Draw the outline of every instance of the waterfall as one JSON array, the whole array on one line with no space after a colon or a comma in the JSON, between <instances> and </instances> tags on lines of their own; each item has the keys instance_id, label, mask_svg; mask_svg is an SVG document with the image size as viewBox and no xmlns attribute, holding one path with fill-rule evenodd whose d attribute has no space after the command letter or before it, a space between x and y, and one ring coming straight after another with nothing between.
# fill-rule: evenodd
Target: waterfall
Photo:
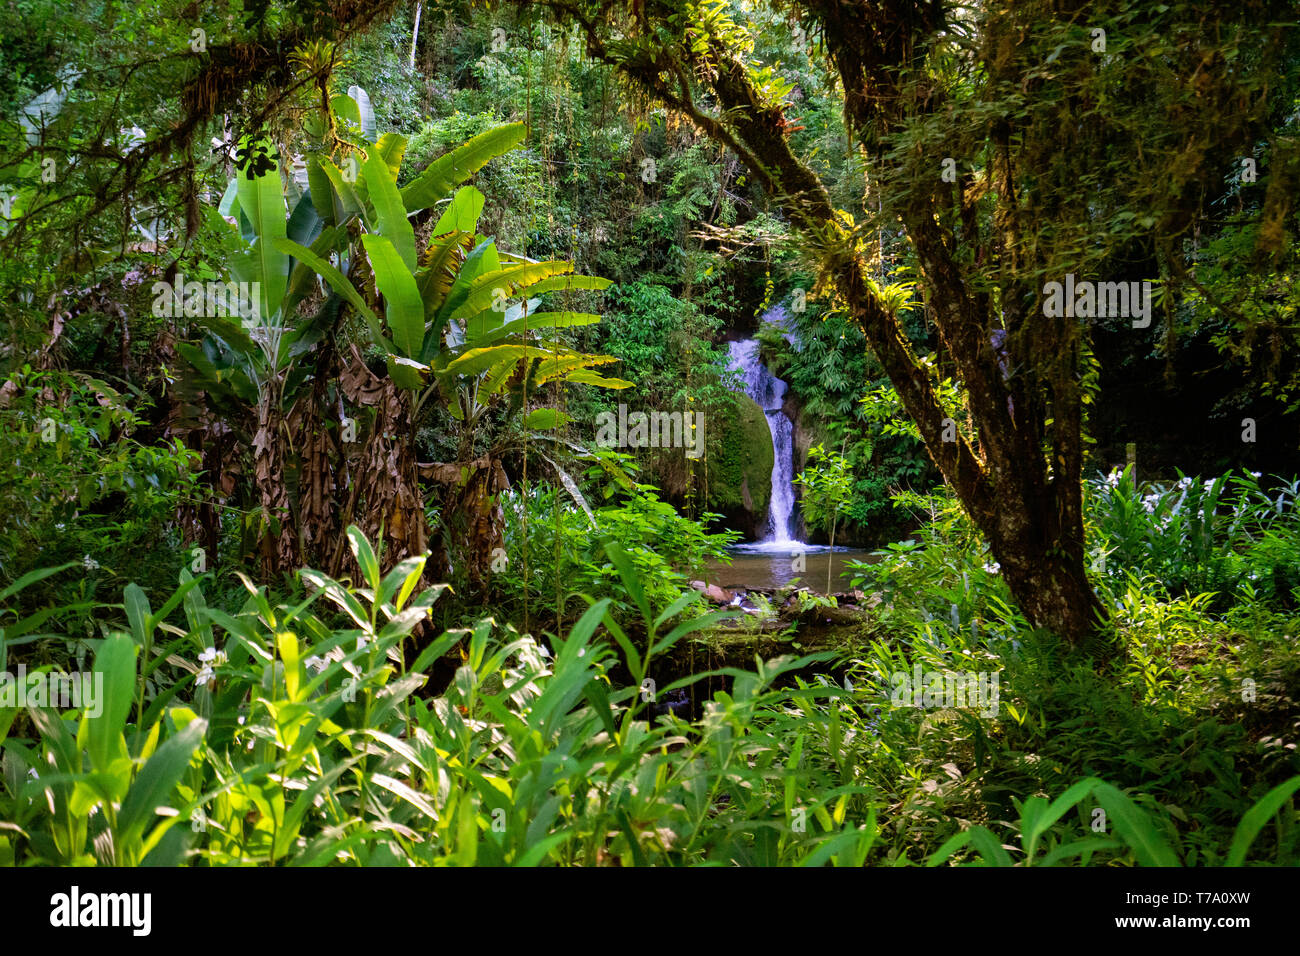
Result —
<instances>
[{"instance_id":1,"label":"waterfall","mask_svg":"<svg viewBox=\"0 0 1300 956\"><path fill-rule=\"evenodd\" d=\"M796 543L791 536L791 520L794 508L793 467L793 423L781 408L788 385L771 374L759 359L759 343L756 338L729 343L730 363L741 374L745 393L763 409L772 436L774 456L768 517L768 534L764 542L776 545Z\"/></svg>"}]
</instances>

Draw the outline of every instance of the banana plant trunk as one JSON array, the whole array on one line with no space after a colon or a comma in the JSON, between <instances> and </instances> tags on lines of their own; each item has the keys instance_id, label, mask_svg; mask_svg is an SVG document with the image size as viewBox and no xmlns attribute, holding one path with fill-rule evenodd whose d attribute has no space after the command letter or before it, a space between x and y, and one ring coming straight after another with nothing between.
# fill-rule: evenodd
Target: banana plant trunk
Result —
<instances>
[{"instance_id":1,"label":"banana plant trunk","mask_svg":"<svg viewBox=\"0 0 1300 956\"><path fill-rule=\"evenodd\" d=\"M294 572L298 565L298 547L285 473L286 458L284 444L285 431L282 413L269 387L265 387L258 408L258 426L253 440L254 463L254 478L258 491L264 521L261 542L263 573L267 579Z\"/></svg>"},{"instance_id":2,"label":"banana plant trunk","mask_svg":"<svg viewBox=\"0 0 1300 956\"><path fill-rule=\"evenodd\" d=\"M428 551L428 532L414 441L412 392L397 387L390 379L376 377L353 346L353 361L340 379L349 402L374 408L375 416L361 452L350 471L354 478L341 525L356 524L373 541L382 541L381 566L386 571L407 557L422 556ZM352 559L340 534L330 570L339 575Z\"/></svg>"},{"instance_id":3,"label":"banana plant trunk","mask_svg":"<svg viewBox=\"0 0 1300 956\"><path fill-rule=\"evenodd\" d=\"M490 572L495 559L503 553L505 515L500 500L500 494L509 488L509 482L499 459L489 454L466 462L425 464L419 466L422 477L446 486L446 495L442 515L442 533L436 537L431 566L441 572L449 571L454 563L448 541L461 542L457 550L472 593L486 596Z\"/></svg>"}]
</instances>

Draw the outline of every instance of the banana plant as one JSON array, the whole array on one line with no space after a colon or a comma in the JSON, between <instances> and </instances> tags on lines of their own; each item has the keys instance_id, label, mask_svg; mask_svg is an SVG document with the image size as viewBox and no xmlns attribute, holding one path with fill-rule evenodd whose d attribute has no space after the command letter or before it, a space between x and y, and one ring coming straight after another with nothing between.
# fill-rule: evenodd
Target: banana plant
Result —
<instances>
[{"instance_id":1,"label":"banana plant","mask_svg":"<svg viewBox=\"0 0 1300 956\"><path fill-rule=\"evenodd\" d=\"M609 280L574 274L571 262L539 261L498 251L495 240L476 232L486 197L471 185L457 190L435 225L428 245L418 257L410 215L448 198L454 185L523 140L524 124L513 124L486 131L434 163L400 191L396 184L406 140L391 132L376 140L353 183L327 158L314 156L308 164L314 195L330 195L333 201L317 200L317 210L329 221L343 223L355 218L361 225L360 242L384 304L382 320L343 272L290 236L277 240L278 248L315 269L365 320L373 342L383 350L390 378L399 387L417 393L416 412L435 394L445 400L456 419L475 425L491 399L512 384L537 388L555 380L621 388L631 384L594 373L592 367L616 361L614 356L585 354L540 333L599 322L598 315L569 311L539 311L537 297L510 304L520 296L567 290L602 290ZM555 421L555 415L542 409L535 422Z\"/></svg>"},{"instance_id":2,"label":"banana plant","mask_svg":"<svg viewBox=\"0 0 1300 956\"><path fill-rule=\"evenodd\" d=\"M224 304L205 303L198 318L206 333L200 344L179 343L177 350L198 373L197 385L217 399L251 411L256 422L251 426L255 484L275 543L269 551L268 570L292 571L299 557L286 474L289 464L286 418L305 382L314 370L314 363L302 361L337 323L343 300L331 293L311 316L298 317L299 306L316 288L316 271L284 252L277 243L290 239L327 256L338 247L337 229L324 223L307 192L288 205L279 173L273 161L259 169L250 163L232 180L217 210L208 214L225 246L230 282L224 285ZM267 145L246 140L241 145L242 159L268 154Z\"/></svg>"},{"instance_id":3,"label":"banana plant","mask_svg":"<svg viewBox=\"0 0 1300 956\"><path fill-rule=\"evenodd\" d=\"M418 412L432 399L438 399L462 425L459 458L467 466L483 415L497 398L508 394L511 410L523 411L528 394L538 395L549 382L571 382L623 389L631 384L592 370L617 358L577 351L559 338L558 330L597 323L600 316L583 312L540 310L540 296L546 293L605 289L609 280L574 274L572 263L558 260L539 261L499 251L494 239L477 231L486 197L472 186L455 187L492 159L518 146L526 135L524 124L511 124L486 131L431 164L402 189L396 185L407 140L388 132L365 148L354 179L327 157L316 155L308 161L308 174L318 214L335 228L359 231L359 245L375 281L367 296L320 253L287 236L277 239L278 249L315 270L364 320L373 343L383 352L391 385L408 395L406 429L413 439ZM417 250L411 215L445 202L425 249ZM552 429L564 421L557 409L541 408L528 413L526 426ZM469 468L463 468L462 486L469 479ZM369 304L382 298L379 313Z\"/></svg>"}]
</instances>

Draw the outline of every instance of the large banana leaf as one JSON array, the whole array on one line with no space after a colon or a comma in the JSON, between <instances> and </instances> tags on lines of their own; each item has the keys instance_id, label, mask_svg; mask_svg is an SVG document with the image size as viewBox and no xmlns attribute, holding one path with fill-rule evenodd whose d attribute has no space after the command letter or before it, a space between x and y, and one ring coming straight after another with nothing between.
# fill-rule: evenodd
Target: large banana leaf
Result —
<instances>
[{"instance_id":1,"label":"large banana leaf","mask_svg":"<svg viewBox=\"0 0 1300 956\"><path fill-rule=\"evenodd\" d=\"M571 312L537 312L490 329L477 327L473 318L467 325L467 338L476 346L486 346L500 341L513 335L518 335L531 330L582 326L599 323L601 317L595 314Z\"/></svg>"},{"instance_id":2,"label":"large banana leaf","mask_svg":"<svg viewBox=\"0 0 1300 956\"><path fill-rule=\"evenodd\" d=\"M337 222L336 211L336 203L341 208L341 202L334 192L329 178L322 167L320 157L312 153L307 160L307 170L309 187L308 191L313 205L322 221L328 225L333 225Z\"/></svg>"},{"instance_id":3,"label":"large banana leaf","mask_svg":"<svg viewBox=\"0 0 1300 956\"><path fill-rule=\"evenodd\" d=\"M394 244L386 236L367 234L361 237L379 289L386 299L386 318L399 354L413 360L420 354L424 336L424 308L414 276L407 268Z\"/></svg>"},{"instance_id":4,"label":"large banana leaf","mask_svg":"<svg viewBox=\"0 0 1300 956\"><path fill-rule=\"evenodd\" d=\"M257 261L257 280L260 284L260 301L263 318L269 318L278 310L287 285L288 258L278 245L278 241L286 236L285 206L278 171L272 170L251 180L244 176L238 176L237 194L241 211L248 217L256 237L253 242L253 251Z\"/></svg>"},{"instance_id":5,"label":"large banana leaf","mask_svg":"<svg viewBox=\"0 0 1300 956\"><path fill-rule=\"evenodd\" d=\"M435 325L440 325L446 322L458 309L468 296L474 281L482 275L500 272L499 260L494 241L488 239L478 244L465 258L435 318ZM474 311L480 311L486 306L480 306ZM488 296L488 304L492 301L493 296Z\"/></svg>"},{"instance_id":6,"label":"large banana leaf","mask_svg":"<svg viewBox=\"0 0 1300 956\"><path fill-rule=\"evenodd\" d=\"M177 352L203 377L202 387L206 390L231 397L247 405L256 405L258 398L258 388L250 377L247 365L247 356L236 356L230 348L223 348L209 337L202 346L181 342L176 345Z\"/></svg>"},{"instance_id":7,"label":"large banana leaf","mask_svg":"<svg viewBox=\"0 0 1300 956\"><path fill-rule=\"evenodd\" d=\"M327 177L340 207L335 217L336 223L340 224L352 217L365 219L365 205L354 184L346 181L341 170L329 159L319 156L316 161Z\"/></svg>"},{"instance_id":8,"label":"large banana leaf","mask_svg":"<svg viewBox=\"0 0 1300 956\"><path fill-rule=\"evenodd\" d=\"M309 188L294 206L286 226L286 237L301 244L310 246L322 231L324 223L311 200Z\"/></svg>"},{"instance_id":9,"label":"large banana leaf","mask_svg":"<svg viewBox=\"0 0 1300 956\"><path fill-rule=\"evenodd\" d=\"M598 365L607 364L619 361L616 356L576 353L553 355L538 363L533 375L534 382L538 387L558 378L566 378L572 373Z\"/></svg>"},{"instance_id":10,"label":"large banana leaf","mask_svg":"<svg viewBox=\"0 0 1300 956\"><path fill-rule=\"evenodd\" d=\"M529 295L540 295L546 292L573 290L604 290L612 284L611 280L602 278L582 275L563 275L552 278L544 279L529 286Z\"/></svg>"},{"instance_id":11,"label":"large banana leaf","mask_svg":"<svg viewBox=\"0 0 1300 956\"><path fill-rule=\"evenodd\" d=\"M366 139L372 142L375 140L376 124L374 113L368 93L356 84L348 87L347 95L356 103L359 124Z\"/></svg>"},{"instance_id":12,"label":"large banana leaf","mask_svg":"<svg viewBox=\"0 0 1300 956\"><path fill-rule=\"evenodd\" d=\"M444 198L458 184L467 179L492 159L505 153L519 145L527 134L525 123L516 123L494 128L476 136L458 148L434 161L401 192L404 205L410 212L425 209Z\"/></svg>"},{"instance_id":13,"label":"large banana leaf","mask_svg":"<svg viewBox=\"0 0 1300 956\"><path fill-rule=\"evenodd\" d=\"M515 362L522 358L536 358L549 359L555 355L548 350L522 344L511 344L471 349L449 362L439 373L440 377L446 377L458 375L474 376L501 362Z\"/></svg>"},{"instance_id":14,"label":"large banana leaf","mask_svg":"<svg viewBox=\"0 0 1300 956\"><path fill-rule=\"evenodd\" d=\"M396 182L408 143L407 137L391 131L378 138L374 148L388 165L393 181Z\"/></svg>"},{"instance_id":15,"label":"large banana leaf","mask_svg":"<svg viewBox=\"0 0 1300 956\"><path fill-rule=\"evenodd\" d=\"M311 267L328 282L334 290L356 309L366 323L375 342L390 353L397 351L392 343L383 335L382 326L378 318L365 302L347 278L327 261L310 250L287 239L278 240L277 244L286 254L294 256Z\"/></svg>"},{"instance_id":16,"label":"large banana leaf","mask_svg":"<svg viewBox=\"0 0 1300 956\"><path fill-rule=\"evenodd\" d=\"M522 290L527 289L544 279L572 271L572 263L556 260L508 266L479 275L464 286L464 295L458 297L454 287L444 308L452 318L470 318L489 308L494 308L499 297L512 298Z\"/></svg>"},{"instance_id":17,"label":"large banana leaf","mask_svg":"<svg viewBox=\"0 0 1300 956\"><path fill-rule=\"evenodd\" d=\"M376 213L376 223L378 234L388 240L400 258L408 276L416 270L416 252L414 232L386 160L380 154L378 149L372 149L362 168L371 201Z\"/></svg>"},{"instance_id":18,"label":"large banana leaf","mask_svg":"<svg viewBox=\"0 0 1300 956\"><path fill-rule=\"evenodd\" d=\"M432 240L424 256L424 264L417 278L427 314L437 314L447 294L455 280L473 237L462 232L453 232Z\"/></svg>"},{"instance_id":19,"label":"large banana leaf","mask_svg":"<svg viewBox=\"0 0 1300 956\"><path fill-rule=\"evenodd\" d=\"M458 190L452 200L434 227L432 234L437 237L453 231L458 231L472 234L476 232L478 222L486 201L485 195L473 186L465 186Z\"/></svg>"},{"instance_id":20,"label":"large banana leaf","mask_svg":"<svg viewBox=\"0 0 1300 956\"><path fill-rule=\"evenodd\" d=\"M634 383L625 380L603 376L596 372L586 369L579 369L566 375L564 379L567 383L586 384L598 387L614 389L621 389L633 387Z\"/></svg>"}]
</instances>

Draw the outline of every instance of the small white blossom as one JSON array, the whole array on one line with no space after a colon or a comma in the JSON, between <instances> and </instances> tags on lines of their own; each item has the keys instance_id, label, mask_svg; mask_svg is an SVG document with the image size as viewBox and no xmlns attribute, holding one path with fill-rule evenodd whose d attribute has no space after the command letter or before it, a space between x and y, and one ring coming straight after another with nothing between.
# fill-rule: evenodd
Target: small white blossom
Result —
<instances>
[{"instance_id":1,"label":"small white blossom","mask_svg":"<svg viewBox=\"0 0 1300 956\"><path fill-rule=\"evenodd\" d=\"M212 646L204 649L199 655L198 660L203 665L196 677L196 685L209 683L215 679L215 667L225 664L228 659L226 654Z\"/></svg>"},{"instance_id":2,"label":"small white blossom","mask_svg":"<svg viewBox=\"0 0 1300 956\"><path fill-rule=\"evenodd\" d=\"M99 563L88 554L83 557L82 563L86 570L91 571L99 569L100 567Z\"/></svg>"},{"instance_id":3,"label":"small white blossom","mask_svg":"<svg viewBox=\"0 0 1300 956\"><path fill-rule=\"evenodd\" d=\"M1178 487L1185 489L1189 487L1192 483L1192 478L1188 477L1183 477L1178 483Z\"/></svg>"},{"instance_id":4,"label":"small white blossom","mask_svg":"<svg viewBox=\"0 0 1300 956\"><path fill-rule=\"evenodd\" d=\"M995 562L991 563L985 563L983 566L983 570L991 574L996 574L1000 572L1000 563Z\"/></svg>"},{"instance_id":5,"label":"small white blossom","mask_svg":"<svg viewBox=\"0 0 1300 956\"><path fill-rule=\"evenodd\" d=\"M324 671L329 663L325 658L314 655L307 658L304 663L307 668L318 674Z\"/></svg>"},{"instance_id":6,"label":"small white blossom","mask_svg":"<svg viewBox=\"0 0 1300 956\"><path fill-rule=\"evenodd\" d=\"M1106 478L1106 483L1112 488L1117 487L1122 477L1120 471L1116 468L1109 473Z\"/></svg>"},{"instance_id":7,"label":"small white blossom","mask_svg":"<svg viewBox=\"0 0 1300 956\"><path fill-rule=\"evenodd\" d=\"M1261 472L1249 472L1251 477L1257 479L1261 477Z\"/></svg>"}]
</instances>

